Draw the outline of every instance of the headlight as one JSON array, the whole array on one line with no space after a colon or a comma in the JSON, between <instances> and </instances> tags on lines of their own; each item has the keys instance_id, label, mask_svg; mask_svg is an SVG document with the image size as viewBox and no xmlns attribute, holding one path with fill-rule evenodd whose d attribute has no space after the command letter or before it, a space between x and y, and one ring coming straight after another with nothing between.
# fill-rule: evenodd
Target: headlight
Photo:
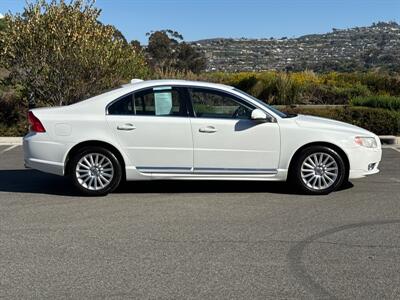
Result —
<instances>
[{"instance_id":1,"label":"headlight","mask_svg":"<svg viewBox=\"0 0 400 300\"><path fill-rule=\"evenodd\" d=\"M374 137L355 137L355 143L361 146L369 148L377 148L377 143Z\"/></svg>"}]
</instances>

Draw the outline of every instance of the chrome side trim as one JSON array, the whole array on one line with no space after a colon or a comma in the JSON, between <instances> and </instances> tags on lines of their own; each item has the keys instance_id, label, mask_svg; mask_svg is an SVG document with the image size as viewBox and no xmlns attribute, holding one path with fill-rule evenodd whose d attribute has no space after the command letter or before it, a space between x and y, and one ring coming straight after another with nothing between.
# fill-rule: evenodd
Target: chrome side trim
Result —
<instances>
[{"instance_id":1,"label":"chrome side trim","mask_svg":"<svg viewBox=\"0 0 400 300\"><path fill-rule=\"evenodd\" d=\"M144 166L140 166L135 168L142 173L155 173L160 174L164 173L183 174L210 174L219 175L217 174L225 175L230 174L234 175L247 174L277 174L277 169L269 169L247 168L200 168L180 167L156 167Z\"/></svg>"},{"instance_id":2,"label":"chrome side trim","mask_svg":"<svg viewBox=\"0 0 400 300\"><path fill-rule=\"evenodd\" d=\"M207 173L208 174L275 174L277 173L277 169L269 169L249 168L194 168L194 173L201 174Z\"/></svg>"},{"instance_id":3,"label":"chrome side trim","mask_svg":"<svg viewBox=\"0 0 400 300\"><path fill-rule=\"evenodd\" d=\"M142 173L170 173L179 174L184 173L184 174L188 173L192 173L192 168L190 167L161 167L143 166L139 166L135 168Z\"/></svg>"}]
</instances>

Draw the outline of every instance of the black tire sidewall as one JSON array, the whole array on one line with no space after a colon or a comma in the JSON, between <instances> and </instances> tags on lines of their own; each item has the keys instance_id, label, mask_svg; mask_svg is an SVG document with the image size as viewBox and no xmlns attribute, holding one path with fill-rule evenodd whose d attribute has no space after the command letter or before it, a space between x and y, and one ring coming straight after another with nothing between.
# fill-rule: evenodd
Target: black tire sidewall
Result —
<instances>
[{"instance_id":1,"label":"black tire sidewall","mask_svg":"<svg viewBox=\"0 0 400 300\"><path fill-rule=\"evenodd\" d=\"M322 195L327 194L335 190L340 187L343 183L345 179L347 174L345 165L342 157L334 150L328 147L324 146L312 146L301 151L299 155L296 159L294 167L292 176L296 184L300 189L303 193L309 194ZM301 167L304 160L310 155L319 152L326 153L332 156L335 160L338 166L338 176L336 179L335 183L326 189L322 190L318 190L310 189L303 181L301 177Z\"/></svg>"},{"instance_id":2,"label":"black tire sidewall","mask_svg":"<svg viewBox=\"0 0 400 300\"><path fill-rule=\"evenodd\" d=\"M112 152L107 149L100 147L93 146L89 146L83 148L76 153L71 159L68 172L69 176L72 181L73 185L77 188L80 193L90 196L103 196L115 190L119 185L121 181L122 175L122 170L121 165L116 157ZM82 157L91 153L98 153L104 155L109 158L113 166L114 170L114 176L109 185L102 189L96 191L87 189L81 185L76 177L76 168L77 164Z\"/></svg>"}]
</instances>

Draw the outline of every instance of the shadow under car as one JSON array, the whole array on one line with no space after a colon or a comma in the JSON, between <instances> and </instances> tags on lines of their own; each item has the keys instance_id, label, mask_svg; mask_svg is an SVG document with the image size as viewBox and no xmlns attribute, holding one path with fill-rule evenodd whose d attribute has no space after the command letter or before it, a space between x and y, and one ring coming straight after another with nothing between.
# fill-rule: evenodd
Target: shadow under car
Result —
<instances>
[{"instance_id":1,"label":"shadow under car","mask_svg":"<svg viewBox=\"0 0 400 300\"><path fill-rule=\"evenodd\" d=\"M285 182L249 181L233 181L181 180L150 180L148 181L134 181L122 182L118 189L113 193L264 193L287 194L297 194L296 188ZM53 175L30 169L17 169L13 170L0 170L0 191L5 192L30 193L35 193L68 196L80 196L79 192L76 191L69 179L65 177ZM349 183L340 189L352 188L353 184Z\"/></svg>"}]
</instances>

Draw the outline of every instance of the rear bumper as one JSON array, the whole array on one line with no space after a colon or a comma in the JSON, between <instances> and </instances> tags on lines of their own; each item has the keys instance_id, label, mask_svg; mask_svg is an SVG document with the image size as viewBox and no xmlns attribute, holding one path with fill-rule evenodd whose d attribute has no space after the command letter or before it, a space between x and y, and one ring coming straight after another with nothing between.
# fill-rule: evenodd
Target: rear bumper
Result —
<instances>
[{"instance_id":1,"label":"rear bumper","mask_svg":"<svg viewBox=\"0 0 400 300\"><path fill-rule=\"evenodd\" d=\"M25 167L34 169L48 173L49 173L62 176L64 175L64 165L61 163L56 162L48 161L32 158L26 158L24 159Z\"/></svg>"},{"instance_id":2,"label":"rear bumper","mask_svg":"<svg viewBox=\"0 0 400 300\"><path fill-rule=\"evenodd\" d=\"M375 174L379 173L379 164L381 160L382 154L382 149L380 148L375 149L371 149L363 147L356 147L358 148L353 148L347 152L350 164L349 179L353 179L362 178L366 176ZM373 163L374 164L372 169L371 167Z\"/></svg>"},{"instance_id":3,"label":"rear bumper","mask_svg":"<svg viewBox=\"0 0 400 300\"><path fill-rule=\"evenodd\" d=\"M46 133L40 134L30 133L23 138L24 162L26 167L39 170L45 172L49 173L64 176L64 166L63 159L67 146L64 144L53 142L48 141L46 137Z\"/></svg>"}]
</instances>

